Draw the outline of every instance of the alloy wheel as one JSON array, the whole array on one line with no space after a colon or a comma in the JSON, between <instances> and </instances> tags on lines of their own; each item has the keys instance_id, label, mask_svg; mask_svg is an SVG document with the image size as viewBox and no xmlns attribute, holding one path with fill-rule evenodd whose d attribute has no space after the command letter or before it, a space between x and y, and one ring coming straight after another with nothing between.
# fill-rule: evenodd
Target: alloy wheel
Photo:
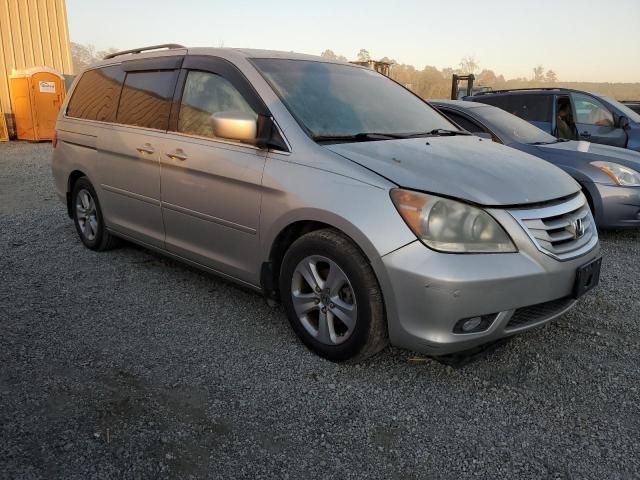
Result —
<instances>
[{"instance_id":1,"label":"alloy wheel","mask_svg":"<svg viewBox=\"0 0 640 480\"><path fill-rule=\"evenodd\" d=\"M84 188L79 190L76 196L76 216L79 227L82 234L88 241L93 241L96 237L98 230L98 221L96 204L91 192Z\"/></svg>"},{"instance_id":2,"label":"alloy wheel","mask_svg":"<svg viewBox=\"0 0 640 480\"><path fill-rule=\"evenodd\" d=\"M318 341L327 345L337 345L347 340L354 330L357 318L357 305L352 285L344 271L333 261L325 257L315 255L304 258L297 266L294 271L291 287L291 294L295 311L304 328Z\"/></svg>"}]
</instances>

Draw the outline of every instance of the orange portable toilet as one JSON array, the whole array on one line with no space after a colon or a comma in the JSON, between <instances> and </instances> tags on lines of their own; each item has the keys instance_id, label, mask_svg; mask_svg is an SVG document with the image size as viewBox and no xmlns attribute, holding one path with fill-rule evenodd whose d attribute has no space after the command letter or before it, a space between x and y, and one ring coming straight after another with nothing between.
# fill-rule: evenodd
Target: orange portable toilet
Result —
<instances>
[{"instance_id":1,"label":"orange portable toilet","mask_svg":"<svg viewBox=\"0 0 640 480\"><path fill-rule=\"evenodd\" d=\"M35 67L15 72L9 77L12 108L15 118L15 126L18 139L36 141L51 140L54 134L56 119L64 98L65 92L64 78L59 72L47 67Z\"/></svg>"}]
</instances>

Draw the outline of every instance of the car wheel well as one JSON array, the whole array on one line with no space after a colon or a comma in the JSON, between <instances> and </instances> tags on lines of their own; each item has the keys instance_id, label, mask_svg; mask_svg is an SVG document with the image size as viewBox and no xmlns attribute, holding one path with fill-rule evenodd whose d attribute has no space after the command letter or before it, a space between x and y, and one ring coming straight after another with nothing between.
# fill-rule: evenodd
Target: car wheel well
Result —
<instances>
[{"instance_id":1,"label":"car wheel well","mask_svg":"<svg viewBox=\"0 0 640 480\"><path fill-rule=\"evenodd\" d=\"M583 185L581 185L582 189L582 192L585 196L587 200L588 205L594 218L596 217L596 212L592 196L588 189Z\"/></svg>"},{"instance_id":2,"label":"car wheel well","mask_svg":"<svg viewBox=\"0 0 640 480\"><path fill-rule=\"evenodd\" d=\"M84 173L78 170L74 170L69 176L67 187L66 195L67 211L69 217L71 218L73 214L72 212L71 199L71 194L73 190L74 186L78 179L82 178L82 177L86 176Z\"/></svg>"},{"instance_id":3,"label":"car wheel well","mask_svg":"<svg viewBox=\"0 0 640 480\"><path fill-rule=\"evenodd\" d=\"M276 237L272 245L268 261L263 263L261 274L261 286L269 303L277 303L280 299L278 286L279 282L280 271L285 254L289 248L297 239L310 232L323 229L331 229L340 233L346 236L353 241L349 236L334 226L321 222L311 220L294 222L283 229Z\"/></svg>"}]
</instances>

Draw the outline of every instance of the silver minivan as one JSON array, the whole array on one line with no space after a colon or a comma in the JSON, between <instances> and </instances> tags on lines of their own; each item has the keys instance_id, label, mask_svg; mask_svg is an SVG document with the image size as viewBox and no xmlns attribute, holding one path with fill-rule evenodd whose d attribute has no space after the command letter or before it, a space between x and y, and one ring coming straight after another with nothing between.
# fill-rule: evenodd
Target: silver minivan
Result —
<instances>
[{"instance_id":1,"label":"silver minivan","mask_svg":"<svg viewBox=\"0 0 640 480\"><path fill-rule=\"evenodd\" d=\"M437 356L462 351L530 329L559 316L598 283L600 268L599 242L593 219L579 185L569 176L545 161L463 132L421 99L385 76L359 66L298 54L255 50L194 48L167 45L116 53L78 75L58 119L52 166L56 188L85 246L104 251L123 238L263 292L271 303L281 301L296 335L314 352L334 361L363 359L391 344Z\"/></svg>"}]
</instances>

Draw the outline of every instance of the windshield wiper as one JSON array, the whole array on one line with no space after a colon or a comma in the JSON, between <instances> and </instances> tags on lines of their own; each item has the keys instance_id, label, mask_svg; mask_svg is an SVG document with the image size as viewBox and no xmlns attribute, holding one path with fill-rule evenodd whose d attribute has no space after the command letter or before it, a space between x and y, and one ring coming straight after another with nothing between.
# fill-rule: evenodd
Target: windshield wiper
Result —
<instances>
[{"instance_id":1,"label":"windshield wiper","mask_svg":"<svg viewBox=\"0 0 640 480\"><path fill-rule=\"evenodd\" d=\"M567 141L569 140L561 139L554 139L556 140L548 141L540 141L528 143L530 145L548 145L563 142Z\"/></svg>"},{"instance_id":2,"label":"windshield wiper","mask_svg":"<svg viewBox=\"0 0 640 480\"><path fill-rule=\"evenodd\" d=\"M440 128L432 130L428 132L418 133L407 135L406 138L419 137L445 136L454 136L458 135L465 136L469 136L473 134L465 131L457 130L452 130Z\"/></svg>"},{"instance_id":3,"label":"windshield wiper","mask_svg":"<svg viewBox=\"0 0 640 480\"><path fill-rule=\"evenodd\" d=\"M347 135L315 135L311 138L318 142L356 142L371 141L393 139L399 139L408 138L406 135L398 134L375 132L362 132L357 134Z\"/></svg>"}]
</instances>

